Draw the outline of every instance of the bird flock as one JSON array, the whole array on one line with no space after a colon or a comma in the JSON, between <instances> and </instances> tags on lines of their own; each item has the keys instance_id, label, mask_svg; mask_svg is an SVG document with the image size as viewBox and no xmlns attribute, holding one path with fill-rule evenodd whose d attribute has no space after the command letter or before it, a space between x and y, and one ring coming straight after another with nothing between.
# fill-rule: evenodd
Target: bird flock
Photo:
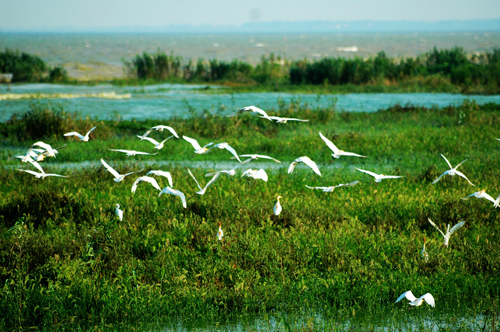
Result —
<instances>
[{"instance_id":1,"label":"bird flock","mask_svg":"<svg viewBox=\"0 0 500 332\"><path fill-rule=\"evenodd\" d=\"M188 167L187 172L194 181L199 190L195 194L204 195L209 187L213 185L222 175L229 176L235 176L238 169L254 160L261 159L271 160L277 163L282 162L272 157L258 154L239 154L227 142L215 143L211 142L201 146L196 139L185 136L181 136L183 140L189 143L193 147L195 155L206 154L214 149L225 150L232 155L231 159L237 159L240 164L229 170L222 170L204 175L211 178L203 188ZM45 172L39 163L50 157L54 158L65 145L56 149L52 148L49 144L40 141L31 145L25 155L15 156L24 163L31 163L38 171L22 169L16 170L33 175L38 179L48 177L69 177L67 176ZM146 175L135 178L130 192L135 193L140 183L148 183L159 191L159 196L166 194L177 196L180 198L183 207L188 208L185 194L179 190L173 188L173 179L170 172L161 170L150 170ZM142 140L146 140L153 144L155 150L161 150L169 139L181 139L173 127L163 125L159 125L149 129L142 135L136 135ZM254 106L249 106L242 108L227 116L231 117L246 113L252 113L261 118L281 124L285 124L289 121L306 122L310 120L270 116L263 110ZM416 299L411 291L407 291L397 299L396 303L406 298L411 306L420 306L424 301L435 308L435 300L429 292ZM341 150L329 139L319 132L320 137L332 152L331 156L337 159L343 156L367 158L367 156ZM466 160L453 167L446 157L441 153L449 168L431 183L435 184L446 175L453 176L457 175L467 181L470 185L475 186L463 173L457 170ZM307 156L302 156L292 161L288 168L288 174L292 173L298 164L302 163L312 169L315 174L322 176L317 164ZM466 221L461 221L451 228L449 223L445 234L431 219L427 220L444 237L443 246L448 247L451 235L464 225ZM122 182L126 176L142 172L144 169L124 174L120 174L103 159L99 160L117 183ZM268 176L264 169L256 169L248 168L240 175L268 182ZM500 194L495 200L483 189L461 199L466 200L472 197L484 198L493 203L495 208L500 205ZM354 186L361 181L357 180L349 183L330 186L314 187L306 185L307 189L320 190L327 193L333 192L337 188ZM404 176L378 174L373 172L355 167L357 171L370 175L378 183L385 179L394 179L400 178ZM88 142L91 134L98 126L91 128L84 136L77 132L69 132L64 134L65 137L76 136L81 142ZM153 153L121 149L108 149L111 151L125 153L128 158L137 155L157 155L159 152ZM153 131L163 132L165 130L172 134L160 142L148 136ZM273 209L274 215L279 216L283 209L280 200L283 196L277 195L277 201ZM117 202L115 212L117 217L121 222L124 218L124 213ZM423 248L420 254L426 263L430 259L425 247L426 239L424 238ZM155 177L163 177L167 179L169 185L162 189ZM224 233L220 222L217 237L219 241L223 241ZM243 162L240 158L246 158Z\"/></svg>"}]
</instances>

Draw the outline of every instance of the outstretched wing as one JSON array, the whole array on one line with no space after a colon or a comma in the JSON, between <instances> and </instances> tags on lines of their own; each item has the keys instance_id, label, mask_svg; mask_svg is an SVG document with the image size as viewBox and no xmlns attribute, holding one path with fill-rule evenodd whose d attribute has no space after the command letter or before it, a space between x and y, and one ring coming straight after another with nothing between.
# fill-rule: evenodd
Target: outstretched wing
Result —
<instances>
[{"instance_id":1,"label":"outstretched wing","mask_svg":"<svg viewBox=\"0 0 500 332\"><path fill-rule=\"evenodd\" d=\"M355 181L350 183L344 184L340 184L336 186L333 187L340 187L349 186L353 186L359 183L359 181Z\"/></svg>"},{"instance_id":2,"label":"outstretched wing","mask_svg":"<svg viewBox=\"0 0 500 332\"><path fill-rule=\"evenodd\" d=\"M469 183L470 184L473 186L474 186L470 181L463 173L459 171L455 171L455 174L458 175L463 178L467 180Z\"/></svg>"},{"instance_id":3,"label":"outstretched wing","mask_svg":"<svg viewBox=\"0 0 500 332\"><path fill-rule=\"evenodd\" d=\"M197 140L194 139L186 136L183 136L183 139L190 143L193 147L196 151L197 150L201 149L201 147L197 141Z\"/></svg>"},{"instance_id":4,"label":"outstretched wing","mask_svg":"<svg viewBox=\"0 0 500 332\"><path fill-rule=\"evenodd\" d=\"M108 171L116 178L120 177L120 174L116 171L108 164L102 159L100 160L101 162Z\"/></svg>"},{"instance_id":5,"label":"outstretched wing","mask_svg":"<svg viewBox=\"0 0 500 332\"><path fill-rule=\"evenodd\" d=\"M145 175L151 175L149 174L160 176L166 177L168 181L170 186L172 187L173 185L173 180L171 175L170 172L163 171L159 170L153 170L149 172Z\"/></svg>"},{"instance_id":6,"label":"outstretched wing","mask_svg":"<svg viewBox=\"0 0 500 332\"><path fill-rule=\"evenodd\" d=\"M428 220L432 226L436 229L441 233L443 237L447 237L445 235L437 226L429 217Z\"/></svg>"},{"instance_id":7,"label":"outstretched wing","mask_svg":"<svg viewBox=\"0 0 500 332\"><path fill-rule=\"evenodd\" d=\"M85 136L89 136L90 133L98 127L96 126L94 127L87 132Z\"/></svg>"},{"instance_id":8,"label":"outstretched wing","mask_svg":"<svg viewBox=\"0 0 500 332\"><path fill-rule=\"evenodd\" d=\"M399 296L399 298L394 302L396 303L405 298L412 302L416 300L417 299L413 294L411 291L407 291L405 292Z\"/></svg>"},{"instance_id":9,"label":"outstretched wing","mask_svg":"<svg viewBox=\"0 0 500 332\"><path fill-rule=\"evenodd\" d=\"M358 168L354 168L359 171L370 175L374 177L378 176L379 175L370 171L360 169Z\"/></svg>"},{"instance_id":10,"label":"outstretched wing","mask_svg":"<svg viewBox=\"0 0 500 332\"><path fill-rule=\"evenodd\" d=\"M67 132L69 133L65 133L64 136L76 136L80 138L81 139L82 139L85 137L77 132Z\"/></svg>"},{"instance_id":11,"label":"outstretched wing","mask_svg":"<svg viewBox=\"0 0 500 332\"><path fill-rule=\"evenodd\" d=\"M226 143L225 145L225 149L229 151L241 164L241 161L238 155L234 149L230 145Z\"/></svg>"},{"instance_id":12,"label":"outstretched wing","mask_svg":"<svg viewBox=\"0 0 500 332\"><path fill-rule=\"evenodd\" d=\"M342 154L342 155L347 156L353 156L358 157L367 158L367 156L360 155L352 152L345 152L345 150Z\"/></svg>"},{"instance_id":13,"label":"outstretched wing","mask_svg":"<svg viewBox=\"0 0 500 332\"><path fill-rule=\"evenodd\" d=\"M451 236L451 235L465 224L465 221L461 221L451 228L449 232L449 236Z\"/></svg>"},{"instance_id":14,"label":"outstretched wing","mask_svg":"<svg viewBox=\"0 0 500 332\"><path fill-rule=\"evenodd\" d=\"M197 185L200 190L202 190L201 186L200 185L192 173L188 167L188 171L190 175Z\"/></svg>"},{"instance_id":15,"label":"outstretched wing","mask_svg":"<svg viewBox=\"0 0 500 332\"><path fill-rule=\"evenodd\" d=\"M289 118L280 118L287 121L294 121L307 122L311 120L306 119L290 118Z\"/></svg>"},{"instance_id":16,"label":"outstretched wing","mask_svg":"<svg viewBox=\"0 0 500 332\"><path fill-rule=\"evenodd\" d=\"M438 182L446 173L445 171L444 173L440 175L437 179L432 182L432 184L434 184Z\"/></svg>"},{"instance_id":17,"label":"outstretched wing","mask_svg":"<svg viewBox=\"0 0 500 332\"><path fill-rule=\"evenodd\" d=\"M450 163L447 159L443 154L440 155L444 158L448 165L450 169L454 169L453 168Z\"/></svg>"},{"instance_id":18,"label":"outstretched wing","mask_svg":"<svg viewBox=\"0 0 500 332\"><path fill-rule=\"evenodd\" d=\"M308 166L317 174L320 176L321 176L321 172L320 172L318 167L314 161L313 161L308 157L301 157L302 162L303 162Z\"/></svg>"},{"instance_id":19,"label":"outstretched wing","mask_svg":"<svg viewBox=\"0 0 500 332\"><path fill-rule=\"evenodd\" d=\"M419 298L419 300L422 299L426 301L427 303L433 307L435 307L435 301L433 297L430 293L427 293L423 295Z\"/></svg>"},{"instance_id":20,"label":"outstretched wing","mask_svg":"<svg viewBox=\"0 0 500 332\"><path fill-rule=\"evenodd\" d=\"M172 127L163 125L159 125L159 126L152 127L151 129L160 130L166 129L172 133L176 138L179 138L178 134L176 132Z\"/></svg>"},{"instance_id":21,"label":"outstretched wing","mask_svg":"<svg viewBox=\"0 0 500 332\"><path fill-rule=\"evenodd\" d=\"M204 194L210 185L211 185L217 180L220 175L220 173L215 173L215 174L211 180L207 183L203 189L197 192L197 194L201 195L205 195Z\"/></svg>"},{"instance_id":22,"label":"outstretched wing","mask_svg":"<svg viewBox=\"0 0 500 332\"><path fill-rule=\"evenodd\" d=\"M260 159L258 158L265 159L269 159L274 161L278 163L280 163L282 162L278 160L269 156L264 155L260 155L256 154L252 155L246 154L248 155L240 155L240 157L249 157L255 159Z\"/></svg>"},{"instance_id":23,"label":"outstretched wing","mask_svg":"<svg viewBox=\"0 0 500 332\"><path fill-rule=\"evenodd\" d=\"M319 133L319 134L322 139L329 148L336 154L340 151L333 143L320 132Z\"/></svg>"},{"instance_id":24,"label":"outstretched wing","mask_svg":"<svg viewBox=\"0 0 500 332\"><path fill-rule=\"evenodd\" d=\"M455 170L462 164L466 161L469 159L467 159L458 164L455 168Z\"/></svg>"},{"instance_id":25,"label":"outstretched wing","mask_svg":"<svg viewBox=\"0 0 500 332\"><path fill-rule=\"evenodd\" d=\"M156 146L160 144L159 142L154 139L149 137L141 136L138 135L136 136L142 139L140 140L144 139L150 142Z\"/></svg>"},{"instance_id":26,"label":"outstretched wing","mask_svg":"<svg viewBox=\"0 0 500 332\"><path fill-rule=\"evenodd\" d=\"M160 192L159 196L161 196L161 194L165 193L173 195L180 197L184 208L187 208L186 200L185 196L181 191L177 190L174 189L167 186Z\"/></svg>"},{"instance_id":27,"label":"outstretched wing","mask_svg":"<svg viewBox=\"0 0 500 332\"><path fill-rule=\"evenodd\" d=\"M479 192L476 192L472 194L465 197L461 198L463 200L467 200L474 196L477 196L475 195L479 194Z\"/></svg>"}]
</instances>

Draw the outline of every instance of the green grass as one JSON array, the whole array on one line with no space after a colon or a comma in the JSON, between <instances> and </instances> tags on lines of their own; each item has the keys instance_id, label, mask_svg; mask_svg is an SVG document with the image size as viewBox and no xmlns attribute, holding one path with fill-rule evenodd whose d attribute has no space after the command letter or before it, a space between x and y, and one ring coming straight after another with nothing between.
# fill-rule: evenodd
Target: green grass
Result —
<instances>
[{"instance_id":1,"label":"green grass","mask_svg":"<svg viewBox=\"0 0 500 332\"><path fill-rule=\"evenodd\" d=\"M300 104L282 105L274 111L282 115L312 119L309 123L279 125L248 115L230 118L207 114L163 121L98 121L57 114L64 119L57 128L46 126L46 133L26 134L27 123L45 111L39 104L32 107L32 115L1 124L3 168L0 175L0 330L46 329L51 330L109 330L168 326L179 319L185 327L214 327L237 321L251 321L256 317L275 317L285 330L334 330L351 320L355 329L377 326L402 326L410 319L418 319L416 330L425 330L424 320L451 322L451 330L461 326L457 318L484 316L489 327L498 311L500 292L500 215L488 200L459 200L483 187L496 199L500 185L500 142L494 140L500 129L500 105L479 106L469 101L461 106L436 109L397 107L375 113L342 113L333 108L318 110ZM148 184L140 184L135 194L130 193L134 175L117 184L102 166L79 169L56 168L58 164L104 158L122 172L139 169L143 160L202 160L227 161L230 155L223 150L192 158L192 148L187 142L170 140L157 156L127 158L107 148L125 148L152 151L152 145L133 136L161 123L173 126L179 134L200 139L200 143L228 141L239 153L265 153L283 161L284 168L268 169L269 182L223 176L202 196L195 195L195 185L183 166L159 167L172 173L175 188L185 192L189 206L184 210L178 197L161 195ZM12 168L31 168L6 159L41 138L55 146L67 143L47 170L70 175L70 179L54 178L39 180ZM418 295L429 292L436 298L436 309L425 305L408 311L408 303L393 303L407 289ZM445 177L434 186L430 183L446 169L441 152L455 165L468 158L460 169L477 187L458 177ZM442 248L442 237L426 220L431 217L441 228L465 219L466 223L451 239L449 248ZM341 148L369 156L365 159L343 157L335 161L319 136L319 130ZM319 164L322 178L301 165L289 176L285 169L293 159L306 154ZM328 193L308 190L304 185L323 186L344 183L360 179L360 184ZM62 133L72 130L83 132L98 124L87 144L62 137ZM375 183L370 176L354 171L354 167L406 177ZM271 213L278 194L282 196L283 212L278 218ZM123 222L117 221L113 210L117 202L126 211ZM430 259L425 263L419 254L425 236ZM198 180L206 184L205 169L191 168ZM223 242L216 239L219 221L225 233ZM150 134L158 140L168 134L158 132ZM307 320L319 314L324 321ZM164 179L158 179L162 188L168 184Z\"/></svg>"}]
</instances>

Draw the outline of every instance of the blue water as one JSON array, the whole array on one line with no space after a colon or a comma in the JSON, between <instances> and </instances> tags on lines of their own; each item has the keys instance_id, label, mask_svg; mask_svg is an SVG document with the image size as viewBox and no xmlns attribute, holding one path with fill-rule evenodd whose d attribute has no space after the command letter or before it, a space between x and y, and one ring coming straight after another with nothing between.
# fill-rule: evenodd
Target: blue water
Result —
<instances>
[{"instance_id":1,"label":"blue water","mask_svg":"<svg viewBox=\"0 0 500 332\"><path fill-rule=\"evenodd\" d=\"M327 95L279 93L279 92L226 94L222 93L206 93L206 86L200 85L164 84L142 87L115 87L111 85L85 86L72 86L49 84L24 84L20 85L12 85L10 93L5 85L0 86L0 98L8 93L15 94L54 94L61 93L73 95L81 95L95 93L114 92L118 95L130 94L130 98L122 99L111 99L90 97L43 99L36 99L42 103L55 103L63 105L66 111L77 111L83 116L99 117L101 119L107 119L119 117L126 120L151 118L164 119L175 116L180 117L185 117L189 115L188 109L191 107L198 111L206 110L215 111L223 107L225 112L230 113L235 109L250 105L254 105L272 113L272 108L277 109L279 101L287 103L294 102L306 103L313 107L328 107L336 103L336 109L351 112L373 112L393 106L397 104L404 105L408 104L429 107L435 106L440 107L460 104L466 99L474 100L479 104L491 102L500 103L500 95L491 96L450 94L446 93L408 93L404 94L382 93ZM33 101L32 99L23 99L19 100L0 100L0 121L6 121L12 114L25 112ZM209 89L223 89L225 88L210 85Z\"/></svg>"}]
</instances>

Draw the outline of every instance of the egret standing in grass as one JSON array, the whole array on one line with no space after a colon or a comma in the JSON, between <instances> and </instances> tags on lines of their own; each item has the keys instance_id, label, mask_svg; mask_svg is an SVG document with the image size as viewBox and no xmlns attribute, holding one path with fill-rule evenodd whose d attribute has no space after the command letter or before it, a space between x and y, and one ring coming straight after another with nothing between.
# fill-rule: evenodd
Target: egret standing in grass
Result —
<instances>
[{"instance_id":1,"label":"egret standing in grass","mask_svg":"<svg viewBox=\"0 0 500 332\"><path fill-rule=\"evenodd\" d=\"M123 214L124 214L123 210L120 209L120 205L118 204L116 204L116 207L115 212L120 221L124 220L123 219Z\"/></svg>"},{"instance_id":2,"label":"egret standing in grass","mask_svg":"<svg viewBox=\"0 0 500 332\"><path fill-rule=\"evenodd\" d=\"M427 239L423 238L424 242L423 247L421 252L421 256L424 258L425 262L428 262L429 256L427 252L425 246L426 240Z\"/></svg>"},{"instance_id":3,"label":"egret standing in grass","mask_svg":"<svg viewBox=\"0 0 500 332\"><path fill-rule=\"evenodd\" d=\"M280 198L283 198L280 196L277 197L277 202L274 207L273 210L275 215L278 216L279 216L282 210L282 207L280 203Z\"/></svg>"},{"instance_id":4,"label":"egret standing in grass","mask_svg":"<svg viewBox=\"0 0 500 332\"><path fill-rule=\"evenodd\" d=\"M221 241L224 235L224 233L221 227L221 223L219 221L219 227L217 235L218 236L218 240Z\"/></svg>"}]
</instances>

